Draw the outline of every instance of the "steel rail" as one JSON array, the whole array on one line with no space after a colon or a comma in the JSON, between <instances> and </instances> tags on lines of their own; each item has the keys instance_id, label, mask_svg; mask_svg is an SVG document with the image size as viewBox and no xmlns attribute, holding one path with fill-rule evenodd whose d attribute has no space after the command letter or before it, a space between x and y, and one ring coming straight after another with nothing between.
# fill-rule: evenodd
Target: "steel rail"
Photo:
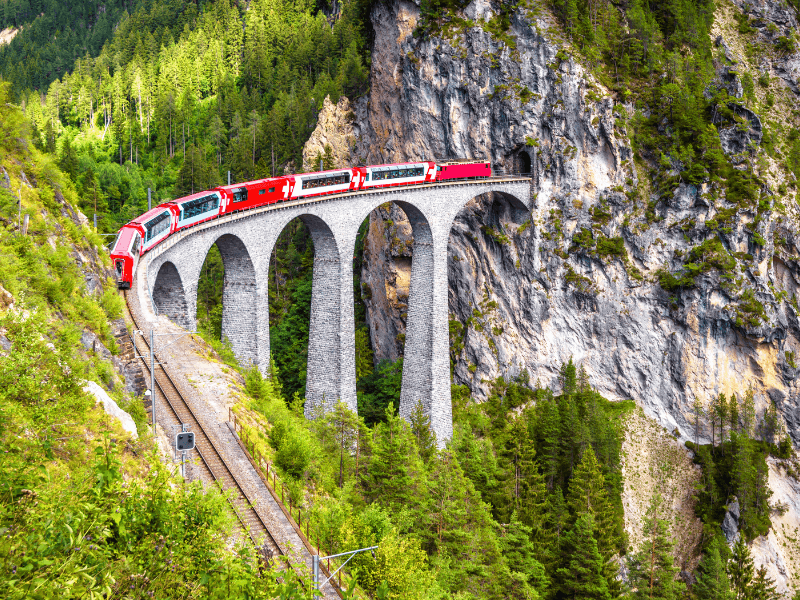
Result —
<instances>
[{"instance_id":1,"label":"steel rail","mask_svg":"<svg viewBox=\"0 0 800 600\"><path fill-rule=\"evenodd\" d=\"M265 540L273 555L283 555L283 551L254 507L254 503L238 480L209 435L205 431L201 423L162 364L158 364L156 368L155 380L163 398L178 422L189 424L195 434L196 448L205 469L214 481L219 483L222 490L227 491L233 489L236 493L235 497L228 499L243 529L247 531L256 548L260 548ZM137 354L148 373L150 368L140 349L143 344L145 351L150 352L149 343L142 337L140 342L134 335L134 343ZM136 329L140 327L129 305L126 291L125 298L129 315Z\"/></svg>"}]
</instances>

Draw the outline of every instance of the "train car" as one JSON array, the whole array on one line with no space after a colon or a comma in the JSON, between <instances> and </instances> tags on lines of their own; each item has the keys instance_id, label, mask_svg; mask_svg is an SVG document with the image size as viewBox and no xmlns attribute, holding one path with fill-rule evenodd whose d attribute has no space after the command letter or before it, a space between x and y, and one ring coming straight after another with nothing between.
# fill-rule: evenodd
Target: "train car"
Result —
<instances>
[{"instance_id":1,"label":"train car","mask_svg":"<svg viewBox=\"0 0 800 600\"><path fill-rule=\"evenodd\" d=\"M278 177L276 178L268 178L239 184L222 186L215 188L214 192L219 192L222 196L225 204L223 214L254 208L289 199L290 184L287 177Z\"/></svg>"},{"instance_id":2,"label":"train car","mask_svg":"<svg viewBox=\"0 0 800 600\"><path fill-rule=\"evenodd\" d=\"M117 285L119 289L130 289L133 275L139 260L141 244L141 233L137 227L128 224L121 228L111 248L110 255Z\"/></svg>"},{"instance_id":3,"label":"train car","mask_svg":"<svg viewBox=\"0 0 800 600\"><path fill-rule=\"evenodd\" d=\"M172 232L179 231L223 214L224 206L222 194L217 191L205 191L171 201L164 204L171 210L174 218Z\"/></svg>"},{"instance_id":4,"label":"train car","mask_svg":"<svg viewBox=\"0 0 800 600\"><path fill-rule=\"evenodd\" d=\"M436 163L423 161L414 163L401 163L385 165L374 165L363 168L364 174L364 180L360 189L368 189L404 185L415 185L434 181L436 170Z\"/></svg>"},{"instance_id":5,"label":"train car","mask_svg":"<svg viewBox=\"0 0 800 600\"><path fill-rule=\"evenodd\" d=\"M351 168L286 176L289 183L289 199L299 199L346 192L360 189L363 178L363 170L358 168Z\"/></svg>"},{"instance_id":6,"label":"train car","mask_svg":"<svg viewBox=\"0 0 800 600\"><path fill-rule=\"evenodd\" d=\"M492 176L490 161L466 160L455 160L437 164L435 182L444 181L454 179L487 178Z\"/></svg>"}]
</instances>

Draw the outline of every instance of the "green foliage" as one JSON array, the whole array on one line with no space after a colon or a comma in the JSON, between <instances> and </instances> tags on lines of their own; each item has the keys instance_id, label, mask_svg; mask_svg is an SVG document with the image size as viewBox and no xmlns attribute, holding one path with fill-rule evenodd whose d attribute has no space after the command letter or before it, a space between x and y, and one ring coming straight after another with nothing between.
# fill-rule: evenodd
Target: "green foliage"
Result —
<instances>
[{"instance_id":1,"label":"green foliage","mask_svg":"<svg viewBox=\"0 0 800 600\"><path fill-rule=\"evenodd\" d=\"M221 340L222 316L222 299L224 276L224 267L221 255L215 243L209 251L203 264L198 282L197 297L197 311L196 318L199 330L203 331L214 340Z\"/></svg>"},{"instance_id":2,"label":"green foliage","mask_svg":"<svg viewBox=\"0 0 800 600\"><path fill-rule=\"evenodd\" d=\"M380 361L373 371L358 381L357 393L358 403L358 411L368 425L373 425L384 420L386 414L389 409L395 414L399 405L403 365L403 360L399 359L395 362L384 360Z\"/></svg>"},{"instance_id":3,"label":"green foliage","mask_svg":"<svg viewBox=\"0 0 800 600\"><path fill-rule=\"evenodd\" d=\"M756 423L752 391L748 391L741 403L734 394L728 399L722 394L715 399L709 415L712 420L712 444L695 447L695 463L701 465L704 473L697 491L697 513L704 522L710 524L721 523L730 497L738 499L740 510L739 529L748 540L766 533L771 525L769 499L771 492L767 483L768 472L766 458L775 446L766 441L757 441L752 436L759 430L764 439L774 439L774 432L770 433L771 428L769 411L765 412L760 422ZM726 441L726 427L729 435ZM715 439L718 431L720 439Z\"/></svg>"},{"instance_id":4,"label":"green foliage","mask_svg":"<svg viewBox=\"0 0 800 600\"><path fill-rule=\"evenodd\" d=\"M0 5L0 30L10 27L23 28L10 43L0 48L0 71L4 79L11 82L16 90L35 88L45 89L58 74L70 71L76 59L86 54L96 56L113 34L113 30L125 13L143 2L128 3L121 0L76 2L64 2L57 0L8 0ZM184 12L182 3L173 3L170 8L180 14Z\"/></svg>"},{"instance_id":5,"label":"green foliage","mask_svg":"<svg viewBox=\"0 0 800 600\"><path fill-rule=\"evenodd\" d=\"M593 518L588 514L582 514L577 520L564 539L562 552L565 557L565 566L558 569L556 573L559 581L561 594L566 598L578 598L590 600L610 600L611 596L607 580L603 573L604 567L603 560L594 537Z\"/></svg>"},{"instance_id":6,"label":"green foliage","mask_svg":"<svg viewBox=\"0 0 800 600\"><path fill-rule=\"evenodd\" d=\"M600 257L616 256L624 258L627 257L627 252L625 248L623 237L608 238L604 236L599 236L597 243L597 252Z\"/></svg>"},{"instance_id":7,"label":"green foliage","mask_svg":"<svg viewBox=\"0 0 800 600\"><path fill-rule=\"evenodd\" d=\"M693 587L695 597L699 600L733 600L733 595L730 590L730 584L725 567L725 561L721 555L727 552L724 539L718 534L705 550L697 571L697 580Z\"/></svg>"},{"instance_id":8,"label":"green foliage","mask_svg":"<svg viewBox=\"0 0 800 600\"><path fill-rule=\"evenodd\" d=\"M565 281L580 291L580 292L589 293L594 289L594 284L590 279L576 272L571 265L566 265Z\"/></svg>"},{"instance_id":9,"label":"green foliage","mask_svg":"<svg viewBox=\"0 0 800 600\"><path fill-rule=\"evenodd\" d=\"M31 121L34 145L59 155L59 164L79 188L83 211L99 213L101 229L112 230L145 210L146 188L153 188L155 201L205 189L225 181L230 170L234 182L280 174L291 165L302 165L302 147L316 124L317 113L327 95L336 103L342 94L354 99L367 91L369 62L365 33L369 3L365 0L351 0L343 4L332 27L315 4L260 0L248 3L247 10L228 0L186 3L175 0L138 0L123 5L115 0L100 7L93 0L65 13L66 4L45 0L10 0L4 6L37 5L32 21L10 44L0 49L0 73L13 82L14 93L25 106Z\"/></svg>"},{"instance_id":10,"label":"green foliage","mask_svg":"<svg viewBox=\"0 0 800 600\"><path fill-rule=\"evenodd\" d=\"M700 275L717 269L723 278L731 278L731 273L736 269L736 260L724 247L719 239L715 237L707 240L690 250L685 256L687 261L683 266L682 270L674 274L669 271L666 266L657 271L657 277L662 288L669 292L675 292L685 288L689 288L695 286L695 278Z\"/></svg>"}]
</instances>

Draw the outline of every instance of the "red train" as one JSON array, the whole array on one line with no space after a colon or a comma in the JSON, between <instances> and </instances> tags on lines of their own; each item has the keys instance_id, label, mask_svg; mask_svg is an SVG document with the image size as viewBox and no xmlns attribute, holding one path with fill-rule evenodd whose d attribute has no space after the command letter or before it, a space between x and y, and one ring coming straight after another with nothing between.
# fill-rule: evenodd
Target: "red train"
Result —
<instances>
[{"instance_id":1,"label":"red train","mask_svg":"<svg viewBox=\"0 0 800 600\"><path fill-rule=\"evenodd\" d=\"M232 212L251 209L280 202L294 201L326 195L405 185L413 185L463 179L491 177L491 164L487 161L459 160L439 163L428 161L351 168L283 176L224 186L166 202L148 211L121 228L110 251L118 288L129 290L139 257L175 233Z\"/></svg>"}]
</instances>

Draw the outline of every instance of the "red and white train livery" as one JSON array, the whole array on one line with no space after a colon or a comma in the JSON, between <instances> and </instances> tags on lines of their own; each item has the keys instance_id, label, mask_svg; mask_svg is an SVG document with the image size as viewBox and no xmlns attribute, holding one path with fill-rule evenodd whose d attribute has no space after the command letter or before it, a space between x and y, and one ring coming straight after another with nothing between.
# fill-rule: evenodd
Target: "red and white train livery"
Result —
<instances>
[{"instance_id":1,"label":"red and white train livery","mask_svg":"<svg viewBox=\"0 0 800 600\"><path fill-rule=\"evenodd\" d=\"M363 190L408 185L416 185L461 179L486 178L491 176L491 164L487 161L460 160L440 163L429 161L370 166L282 176L220 187L163 203L141 215L121 228L110 252L118 287L122 289L130 288L134 271L141 256L175 233L229 213L252 209L271 204Z\"/></svg>"}]
</instances>

